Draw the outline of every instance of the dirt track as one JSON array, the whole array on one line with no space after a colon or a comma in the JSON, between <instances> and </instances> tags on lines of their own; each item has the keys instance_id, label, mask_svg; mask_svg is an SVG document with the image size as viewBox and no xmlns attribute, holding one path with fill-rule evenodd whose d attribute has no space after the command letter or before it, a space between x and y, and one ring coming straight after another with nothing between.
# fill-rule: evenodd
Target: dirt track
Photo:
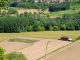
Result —
<instances>
[{"instance_id":1,"label":"dirt track","mask_svg":"<svg viewBox=\"0 0 80 60\"><path fill-rule=\"evenodd\" d=\"M77 41L73 43L66 47L67 48L58 53L54 55L55 54L51 54L53 55L46 60L80 60L80 41Z\"/></svg>"}]
</instances>

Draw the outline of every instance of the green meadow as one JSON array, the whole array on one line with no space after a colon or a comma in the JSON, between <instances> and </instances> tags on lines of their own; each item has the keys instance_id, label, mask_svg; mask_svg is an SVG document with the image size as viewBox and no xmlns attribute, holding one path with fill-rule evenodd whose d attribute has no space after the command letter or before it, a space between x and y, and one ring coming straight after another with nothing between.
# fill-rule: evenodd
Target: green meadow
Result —
<instances>
[{"instance_id":1,"label":"green meadow","mask_svg":"<svg viewBox=\"0 0 80 60\"><path fill-rule=\"evenodd\" d=\"M31 37L44 38L48 38L53 39L57 40L55 39L60 39L61 36L68 36L72 38L74 41L79 35L80 37L80 31L44 31L40 32L29 32L15 33L0 33L0 41L6 40L16 37L20 36Z\"/></svg>"}]
</instances>

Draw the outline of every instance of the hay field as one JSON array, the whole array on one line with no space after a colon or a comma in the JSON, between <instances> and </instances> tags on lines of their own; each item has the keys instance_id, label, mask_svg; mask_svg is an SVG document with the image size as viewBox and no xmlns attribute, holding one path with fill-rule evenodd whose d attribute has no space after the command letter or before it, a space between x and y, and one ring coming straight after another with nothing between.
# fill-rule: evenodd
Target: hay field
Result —
<instances>
[{"instance_id":1,"label":"hay field","mask_svg":"<svg viewBox=\"0 0 80 60\"><path fill-rule=\"evenodd\" d=\"M68 36L72 38L73 40L77 38L79 35L80 37L80 31L42 31L40 32L29 32L15 33L0 33L0 41L7 40L11 38L18 37L19 36L32 37L44 38L57 39L58 39L62 36Z\"/></svg>"}]
</instances>

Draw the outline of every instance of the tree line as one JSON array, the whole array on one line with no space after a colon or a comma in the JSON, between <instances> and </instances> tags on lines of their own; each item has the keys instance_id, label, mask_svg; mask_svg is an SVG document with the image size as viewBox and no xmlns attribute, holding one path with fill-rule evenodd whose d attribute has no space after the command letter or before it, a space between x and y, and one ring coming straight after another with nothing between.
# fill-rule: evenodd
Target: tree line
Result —
<instances>
[{"instance_id":1,"label":"tree line","mask_svg":"<svg viewBox=\"0 0 80 60\"><path fill-rule=\"evenodd\" d=\"M52 3L33 3L21 2L14 2L10 4L10 7L16 7L20 8L33 9L40 9L44 10L48 8Z\"/></svg>"},{"instance_id":2,"label":"tree line","mask_svg":"<svg viewBox=\"0 0 80 60\"><path fill-rule=\"evenodd\" d=\"M13 2L9 1L7 5L11 7L26 8L27 9L42 9L43 11L47 9L48 8L50 9L48 10L53 12L54 11L67 10L70 8L70 3L67 1L60 3L55 3L57 2L51 3L42 3L44 2L40 3L36 3L32 2L32 0L27 1L25 0L21 0L20 2L12 1ZM33 0L33 1L34 1L35 0Z\"/></svg>"},{"instance_id":3,"label":"tree line","mask_svg":"<svg viewBox=\"0 0 80 60\"><path fill-rule=\"evenodd\" d=\"M49 11L52 12L56 11L69 10L70 8L70 4L67 0L67 2L59 3L55 3L49 6Z\"/></svg>"},{"instance_id":4,"label":"tree line","mask_svg":"<svg viewBox=\"0 0 80 60\"><path fill-rule=\"evenodd\" d=\"M34 14L26 12L22 13L24 14L20 13L22 14L16 14L16 16L10 16L0 17L0 32L4 32L4 33L8 32L8 33L12 32L12 33L17 32L21 32L36 31L51 31L66 30L80 30L80 13L72 14L65 14L61 17L54 18L50 18L50 17L43 14L39 14L35 13Z\"/></svg>"}]
</instances>

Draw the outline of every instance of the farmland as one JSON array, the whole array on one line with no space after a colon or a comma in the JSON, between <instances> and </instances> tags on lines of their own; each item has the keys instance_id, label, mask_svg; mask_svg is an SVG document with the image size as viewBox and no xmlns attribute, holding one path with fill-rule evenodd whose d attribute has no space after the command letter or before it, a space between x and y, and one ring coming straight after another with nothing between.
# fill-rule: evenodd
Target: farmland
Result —
<instances>
[{"instance_id":1,"label":"farmland","mask_svg":"<svg viewBox=\"0 0 80 60\"><path fill-rule=\"evenodd\" d=\"M47 43L50 42L48 46L47 47L48 47L47 54L55 50L60 48L61 47L62 47L71 43L72 42L67 41L63 41L59 40L51 39L37 38L27 37L16 37L16 39L20 38L18 39L29 39L30 40L31 39L36 40L40 40L37 42L32 44L30 43L17 42L18 40L15 42L11 42L7 40L8 41L2 41L0 44L0 46L4 48L5 49L5 53L8 53L16 51L17 52L21 52L25 55L28 60L32 60L30 59L36 60L41 57L45 55L45 49L47 48L45 48ZM23 41L24 41L25 40L23 40ZM54 47L53 48L53 46L54 46Z\"/></svg>"},{"instance_id":2,"label":"farmland","mask_svg":"<svg viewBox=\"0 0 80 60\"><path fill-rule=\"evenodd\" d=\"M39 58L45 55L45 51L44 53L46 43L50 41L49 45L48 46L48 52L46 53L49 53L56 50L56 49L60 49L59 48L69 44L72 42L63 41L57 40L60 39L61 36L69 36L74 40L79 36L80 36L79 32L80 34L80 31L42 31L40 32L29 32L15 33L0 33L0 40L3 42L0 42L0 46L1 46L7 51L4 53L9 53L14 51L21 52L26 56L27 59L28 57L28 60L30 59L34 59L34 60ZM15 41L17 40L14 40L15 42L12 42L6 41L13 38L28 39L28 40L32 39L30 40L40 40L37 42L32 44L30 43L23 43L23 41L21 42L17 42L18 41L20 40ZM37 53L36 54L36 55L33 54ZM24 52L27 51L26 53ZM50 56L52 55L51 53ZM52 47L53 46L55 47ZM11 48L12 47L14 48ZM42 49L39 49L40 48ZM39 52L41 53L38 53Z\"/></svg>"},{"instance_id":3,"label":"farmland","mask_svg":"<svg viewBox=\"0 0 80 60\"><path fill-rule=\"evenodd\" d=\"M16 0L16 5L14 0L14 2L10 2L9 5L5 4L4 6L3 5L1 5L0 24L0 47L3 47L1 48L0 49L0 60L4 59L6 60L6 57L4 56L8 56L5 54L8 54L12 52L19 52L23 54L27 59L28 60L80 60L79 55L80 57L80 51L79 53L80 47L80 40L79 42L80 36L80 2L79 0L75 0L73 3L73 0L69 0L69 2L57 4L55 3L53 7L52 3L36 3L32 4L32 2L29 2L29 3L25 0L27 2L25 2L22 0L20 1L22 2L17 2ZM73 40L71 41L64 41L60 39L61 37L62 36L68 36ZM3 7L5 6L6 7L10 6L8 7L11 8L7 10L7 9ZM5 49L5 52L2 52L2 50L4 51ZM13 56L11 57L13 57L12 59L15 57ZM18 59L13 59L16 60ZM5 2L7 3L9 2ZM15 7L14 5L15 3ZM51 10L50 8L51 6ZM19 60L21 60L20 58ZM22 60L24 60L23 58ZM68 4L69 3L71 4Z\"/></svg>"},{"instance_id":4,"label":"farmland","mask_svg":"<svg viewBox=\"0 0 80 60\"><path fill-rule=\"evenodd\" d=\"M80 41L78 41L68 46L63 50L59 52L58 50L58 53L54 55L54 54L50 55L52 56L46 60L80 60L80 56L79 58L80 54L80 50L79 52L80 48L79 49L80 45Z\"/></svg>"}]
</instances>

